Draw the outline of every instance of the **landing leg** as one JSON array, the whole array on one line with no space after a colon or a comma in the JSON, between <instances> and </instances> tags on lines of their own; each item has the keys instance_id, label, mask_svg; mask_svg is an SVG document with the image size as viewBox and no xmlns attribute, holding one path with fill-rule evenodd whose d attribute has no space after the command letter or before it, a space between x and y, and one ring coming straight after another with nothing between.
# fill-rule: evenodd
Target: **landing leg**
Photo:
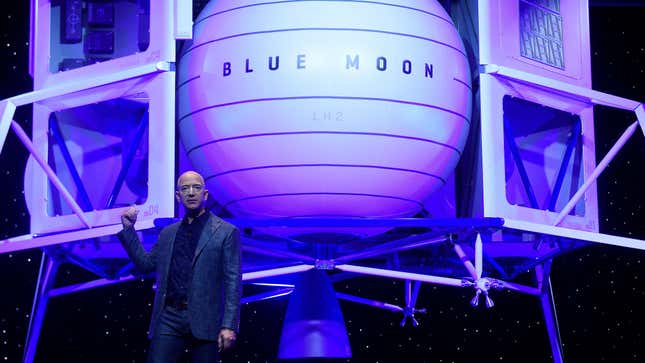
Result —
<instances>
[{"instance_id":1,"label":"landing leg","mask_svg":"<svg viewBox=\"0 0 645 363\"><path fill-rule=\"evenodd\" d=\"M33 363L36 352L41 329L44 319L49 298L49 292L53 285L58 267L58 263L54 261L50 256L43 252L42 254L40 270L33 302L26 342L25 351L23 363Z\"/></svg>"},{"instance_id":2,"label":"landing leg","mask_svg":"<svg viewBox=\"0 0 645 363\"><path fill-rule=\"evenodd\" d=\"M550 280L551 264L551 260L544 264L536 266L536 272L538 283L541 288L540 300L544 316L552 352L554 363L562 363L564 362L560 335L553 293Z\"/></svg>"}]
</instances>

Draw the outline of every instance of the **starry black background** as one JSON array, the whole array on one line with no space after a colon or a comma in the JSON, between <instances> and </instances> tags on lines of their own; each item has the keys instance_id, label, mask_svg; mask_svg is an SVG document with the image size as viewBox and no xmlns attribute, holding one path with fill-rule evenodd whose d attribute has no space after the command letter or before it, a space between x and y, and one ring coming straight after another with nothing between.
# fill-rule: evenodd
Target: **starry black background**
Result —
<instances>
[{"instance_id":1,"label":"starry black background","mask_svg":"<svg viewBox=\"0 0 645 363\"><path fill-rule=\"evenodd\" d=\"M426 284L422 286L418 306L428 308L428 314L418 315L420 327L399 327L400 315L341 301L354 356L353 362L552 362L551 353L539 303L535 298L508 292L494 292L496 307L490 310L474 309L468 304L473 291ZM556 258L552 277L566 362L645 362L645 316L642 312L645 301L645 253L638 250L606 246L593 246ZM50 300L37 357L39 362L144 362L148 342L146 336L153 294L151 281L134 281ZM591 40L594 89L645 102L645 40L642 35L643 7L594 7L591 11ZM601 232L645 239L645 191L645 139L640 128L598 181ZM41 253L38 249L0 255L0 363L21 361ZM29 1L3 1L0 14L0 100L31 90L31 79L28 73ZM276 356L282 321L287 303L285 298L243 305L241 333L237 348L224 357L227 362L273 362ZM11 130L0 155L0 199L1 239L28 233L28 215L24 202L22 177L27 154ZM633 114L598 108L596 112L596 138L597 160L601 159L634 118ZM361 278L337 285L338 290L394 303L403 303L403 286L401 282L372 278ZM65 284L91 278L87 273L73 266L62 265L57 284ZM28 132L30 128L31 108L21 106L14 117Z\"/></svg>"}]
</instances>

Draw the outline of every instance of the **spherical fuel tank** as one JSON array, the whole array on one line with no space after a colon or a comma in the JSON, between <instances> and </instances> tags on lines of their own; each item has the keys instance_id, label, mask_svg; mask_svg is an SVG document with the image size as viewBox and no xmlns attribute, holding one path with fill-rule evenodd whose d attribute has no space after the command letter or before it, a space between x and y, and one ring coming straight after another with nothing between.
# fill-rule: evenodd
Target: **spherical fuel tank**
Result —
<instances>
[{"instance_id":1,"label":"spherical fuel tank","mask_svg":"<svg viewBox=\"0 0 645 363\"><path fill-rule=\"evenodd\" d=\"M418 213L453 172L462 151L469 131L471 108L470 72L462 41L449 16L437 1L257 1L223 0L209 2L195 21L193 39L181 51L178 67L178 128L181 140L194 167L203 174L211 196L235 215L251 217L351 216L358 217L405 217Z\"/></svg>"}]
</instances>

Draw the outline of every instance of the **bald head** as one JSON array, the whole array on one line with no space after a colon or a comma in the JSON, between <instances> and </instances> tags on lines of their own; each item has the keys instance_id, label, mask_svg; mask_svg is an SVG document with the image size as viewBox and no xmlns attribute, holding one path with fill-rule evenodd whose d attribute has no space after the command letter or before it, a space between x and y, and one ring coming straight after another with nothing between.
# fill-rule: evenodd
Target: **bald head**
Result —
<instances>
[{"instance_id":1,"label":"bald head","mask_svg":"<svg viewBox=\"0 0 645 363\"><path fill-rule=\"evenodd\" d=\"M182 174L179 177L177 181L177 185L179 188L182 184L182 181L189 179L198 178L202 185L206 184L202 175L195 171L187 171Z\"/></svg>"}]
</instances>

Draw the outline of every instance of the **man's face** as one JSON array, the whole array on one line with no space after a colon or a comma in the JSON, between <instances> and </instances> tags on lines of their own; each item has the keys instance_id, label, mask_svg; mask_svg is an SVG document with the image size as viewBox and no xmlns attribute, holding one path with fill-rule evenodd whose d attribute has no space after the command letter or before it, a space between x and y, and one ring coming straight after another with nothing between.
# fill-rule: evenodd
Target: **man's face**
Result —
<instances>
[{"instance_id":1,"label":"man's face","mask_svg":"<svg viewBox=\"0 0 645 363\"><path fill-rule=\"evenodd\" d=\"M206 190L203 182L203 178L197 173L187 172L180 177L179 180L176 195L177 201L181 202L186 209L187 212L198 211L202 209L208 196L208 190Z\"/></svg>"}]
</instances>

